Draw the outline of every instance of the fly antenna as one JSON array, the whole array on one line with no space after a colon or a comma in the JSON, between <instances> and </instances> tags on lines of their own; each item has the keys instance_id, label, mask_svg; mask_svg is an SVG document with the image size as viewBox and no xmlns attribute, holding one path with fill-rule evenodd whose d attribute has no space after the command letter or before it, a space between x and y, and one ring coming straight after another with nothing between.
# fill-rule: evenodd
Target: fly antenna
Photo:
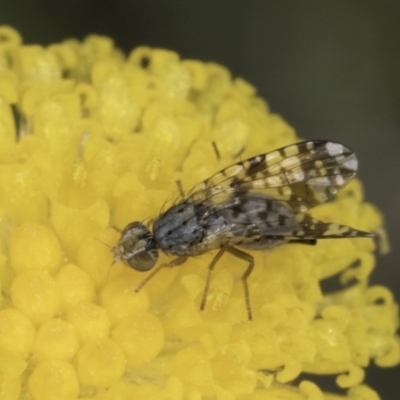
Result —
<instances>
[{"instance_id":1,"label":"fly antenna","mask_svg":"<svg viewBox=\"0 0 400 400\"><path fill-rule=\"evenodd\" d=\"M111 249L113 248L113 247L105 243L98 239L93 237L93 239L94 239L104 245Z\"/></svg>"},{"instance_id":2,"label":"fly antenna","mask_svg":"<svg viewBox=\"0 0 400 400\"><path fill-rule=\"evenodd\" d=\"M94 237L92 238L94 239L100 243L108 247L114 255L113 260L108 270L107 277L106 276L106 281L108 281L109 276L111 268L117 261L115 255L114 250L113 252L114 247L109 245L98 239Z\"/></svg>"}]
</instances>

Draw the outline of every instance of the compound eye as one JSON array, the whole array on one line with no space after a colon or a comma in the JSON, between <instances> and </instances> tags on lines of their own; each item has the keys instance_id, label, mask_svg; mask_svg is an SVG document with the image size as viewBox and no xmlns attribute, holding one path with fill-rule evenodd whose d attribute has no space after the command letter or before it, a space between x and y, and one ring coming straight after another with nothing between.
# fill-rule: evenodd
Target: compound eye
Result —
<instances>
[{"instance_id":1,"label":"compound eye","mask_svg":"<svg viewBox=\"0 0 400 400\"><path fill-rule=\"evenodd\" d=\"M129 265L136 270L144 272L150 270L155 265L157 261L158 255L156 252L142 251L140 252L139 252L133 256L126 260Z\"/></svg>"}]
</instances>

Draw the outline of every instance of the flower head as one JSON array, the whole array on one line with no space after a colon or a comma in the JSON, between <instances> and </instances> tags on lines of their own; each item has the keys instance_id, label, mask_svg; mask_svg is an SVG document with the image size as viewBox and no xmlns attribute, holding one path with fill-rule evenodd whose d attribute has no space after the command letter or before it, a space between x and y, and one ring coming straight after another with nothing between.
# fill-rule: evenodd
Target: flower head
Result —
<instances>
[{"instance_id":1,"label":"flower head","mask_svg":"<svg viewBox=\"0 0 400 400\"><path fill-rule=\"evenodd\" d=\"M394 365L400 361L397 307L388 288L368 285L369 276L375 264L375 244L369 237L322 241L315 246L288 244L263 252L252 252L256 266L248 282L255 320L248 322L241 280L245 265L230 254L224 255L214 272L204 313L199 307L212 252L191 259L179 267L163 270L139 292L134 291L148 273L134 270L120 260L112 267L114 254L110 250L120 238L119 230L131 223L155 216L178 196L176 181L186 190L231 163L296 142L296 132L257 95L255 88L241 78L232 78L228 70L217 64L181 59L175 52L139 46L126 58L107 37L91 36L80 42L71 39L48 47L25 45L15 29L0 27L0 280L2 291L0 318L0 397L13 399L26 390L35 400L60 399L194 399L377 399L377 393L363 384L364 370L371 360L381 366ZM381 229L382 217L375 207L364 201L361 181L354 180L331 201L313 209L312 216L372 232ZM343 397L324 394L309 374L334 374L338 387L349 389ZM321 290L324 280L337 275L344 286L332 293ZM161 253L158 262L168 262L168 258Z\"/></svg>"}]
</instances>

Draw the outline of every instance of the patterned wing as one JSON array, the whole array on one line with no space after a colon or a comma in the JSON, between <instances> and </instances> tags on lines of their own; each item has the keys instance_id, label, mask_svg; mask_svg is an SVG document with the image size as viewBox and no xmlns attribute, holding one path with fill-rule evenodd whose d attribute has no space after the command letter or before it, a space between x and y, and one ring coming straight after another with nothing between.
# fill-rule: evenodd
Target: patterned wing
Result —
<instances>
[{"instance_id":1,"label":"patterned wing","mask_svg":"<svg viewBox=\"0 0 400 400\"><path fill-rule=\"evenodd\" d=\"M299 213L289 208L285 202L263 196L262 194L249 192L243 196L232 197L225 202L215 206L209 211L207 222L204 226L207 233L207 239L209 246L232 245L255 249L262 249L274 246L278 242L314 242L318 239L352 237L373 237L370 233L358 230L351 227L334 223L323 222L305 213Z\"/></svg>"},{"instance_id":2,"label":"patterned wing","mask_svg":"<svg viewBox=\"0 0 400 400\"><path fill-rule=\"evenodd\" d=\"M271 152L259 155L244 161L239 162L221 171L192 188L181 200L188 203L197 202L208 202L216 204L225 201L233 194L244 194L250 191L259 192L269 197L285 202L295 211L303 212L331 198L355 176L358 164L357 159L352 150L337 142L318 140L313 140L290 145Z\"/></svg>"}]
</instances>

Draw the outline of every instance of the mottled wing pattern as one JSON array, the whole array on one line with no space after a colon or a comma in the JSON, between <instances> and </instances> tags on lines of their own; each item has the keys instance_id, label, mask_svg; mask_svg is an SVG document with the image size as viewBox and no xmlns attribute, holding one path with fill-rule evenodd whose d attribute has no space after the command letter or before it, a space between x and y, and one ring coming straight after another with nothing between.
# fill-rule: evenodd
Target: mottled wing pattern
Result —
<instances>
[{"instance_id":1,"label":"mottled wing pattern","mask_svg":"<svg viewBox=\"0 0 400 400\"><path fill-rule=\"evenodd\" d=\"M269 197L285 202L295 211L303 212L331 198L355 176L358 164L356 156L351 150L339 143L329 141L315 140L295 144L239 162L221 171L192 188L181 201L188 202L208 202L216 204L225 201L234 193L243 194L252 191L259 192Z\"/></svg>"},{"instance_id":2,"label":"mottled wing pattern","mask_svg":"<svg viewBox=\"0 0 400 400\"><path fill-rule=\"evenodd\" d=\"M374 235L347 226L334 223L320 221L306 213L296 212L290 209L285 202L263 196L259 194L250 192L242 196L232 197L228 200L212 208L210 212L207 227L209 234L208 243L219 245L238 245L242 247L257 249L272 247L278 242L315 242L315 239L353 237L370 237ZM222 225L220 220L225 221Z\"/></svg>"},{"instance_id":3,"label":"mottled wing pattern","mask_svg":"<svg viewBox=\"0 0 400 400\"><path fill-rule=\"evenodd\" d=\"M368 232L358 230L348 226L329 222L323 222L307 214L296 214L297 224L294 225L290 240L293 240L301 238L302 240L328 238L358 237L372 237L375 235Z\"/></svg>"}]
</instances>

